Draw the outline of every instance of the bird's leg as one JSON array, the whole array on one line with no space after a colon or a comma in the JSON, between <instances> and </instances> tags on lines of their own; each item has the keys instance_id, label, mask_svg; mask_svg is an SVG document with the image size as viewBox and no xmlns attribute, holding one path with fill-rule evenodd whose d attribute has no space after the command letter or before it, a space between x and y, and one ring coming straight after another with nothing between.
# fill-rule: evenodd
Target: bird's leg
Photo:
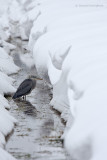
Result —
<instances>
[{"instance_id":1,"label":"bird's leg","mask_svg":"<svg viewBox=\"0 0 107 160\"><path fill-rule=\"evenodd\" d=\"M24 101L24 96L22 98Z\"/></svg>"},{"instance_id":2,"label":"bird's leg","mask_svg":"<svg viewBox=\"0 0 107 160\"><path fill-rule=\"evenodd\" d=\"M25 96L25 101L26 99L26 94Z\"/></svg>"}]
</instances>

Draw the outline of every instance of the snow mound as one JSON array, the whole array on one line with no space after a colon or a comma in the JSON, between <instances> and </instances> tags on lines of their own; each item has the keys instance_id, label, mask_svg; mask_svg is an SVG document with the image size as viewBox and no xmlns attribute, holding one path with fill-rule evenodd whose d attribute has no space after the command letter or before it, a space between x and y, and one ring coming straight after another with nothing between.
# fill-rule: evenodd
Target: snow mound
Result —
<instances>
[{"instance_id":1,"label":"snow mound","mask_svg":"<svg viewBox=\"0 0 107 160\"><path fill-rule=\"evenodd\" d=\"M0 149L0 159L3 160L17 160L14 158L8 153L1 148Z\"/></svg>"},{"instance_id":2,"label":"snow mound","mask_svg":"<svg viewBox=\"0 0 107 160\"><path fill-rule=\"evenodd\" d=\"M0 54L1 52L0 57L0 71L1 71L7 74L11 74L16 73L19 69L20 68L16 66L13 61L12 57L11 57L6 53L4 49L0 47Z\"/></svg>"},{"instance_id":3,"label":"snow mound","mask_svg":"<svg viewBox=\"0 0 107 160\"><path fill-rule=\"evenodd\" d=\"M12 94L16 90L13 86L13 84L14 80L8 75L16 73L19 71L19 67L18 67L15 65L10 53L14 48L15 50L15 46L10 43L11 32L10 31L10 27L8 13L9 6L11 2L11 0L7 0L5 1L1 0L0 3L0 160L16 160L10 154L5 151L4 152L4 148L6 143L5 137L12 132L12 131L14 127L15 123L17 123L16 119L9 114L9 111L5 110L10 108L10 106L7 99L3 96L6 94Z\"/></svg>"},{"instance_id":4,"label":"snow mound","mask_svg":"<svg viewBox=\"0 0 107 160\"><path fill-rule=\"evenodd\" d=\"M107 73L106 69L107 63L107 23L106 19L107 15L107 4L105 0L100 1L100 0L89 1L79 0L74 1L56 0L52 1L48 0L41 0L38 7L38 0L34 8L29 11L33 14L35 8L35 14L39 16L35 20L34 18L33 26L30 33L29 43L29 47L33 54L35 63L38 73L43 78L50 81L53 87L53 98L50 103L53 107L61 112L61 117L64 118L67 123L67 127L66 132L64 135L65 139L65 145L72 159L81 160L94 160L107 159L106 152L107 131L106 124L107 119L106 112L107 114L106 103L106 96L107 84L106 86Z\"/></svg>"},{"instance_id":5,"label":"snow mound","mask_svg":"<svg viewBox=\"0 0 107 160\"><path fill-rule=\"evenodd\" d=\"M106 126L107 116L106 117L107 110L106 97L107 87L106 83L107 79L107 73L106 69L107 65L107 17L107 4L105 0L99 1L101 0L77 0L73 1L57 0L49 1L51 0L41 0L33 1L25 0L19 1L15 0L11 2L11 6L8 11L8 17L4 15L5 24L1 25L0 30L4 41L9 38L11 34L15 37L20 37L24 40L30 40L28 45L33 55L35 64L37 71L41 78L52 84L53 88L53 97L50 103L54 108L61 112L61 116L67 123L67 127L63 136L65 139L65 146L72 159L79 160L94 160L107 159L106 152L107 130ZM13 64L11 57L4 52L8 52L15 46L9 46L10 50L1 48L2 55L1 58L2 59L0 67L1 67L0 71L5 73L4 74L0 73L1 77L1 83L0 89L1 97L1 104L8 108L8 103L3 98L3 94L10 91L13 92L15 88L12 88L12 80L5 76L5 81L2 82L3 75L4 76L12 73L9 72L14 72L13 66L9 68L10 62ZM10 124L6 129L7 123L3 126L1 123L1 137L10 131L14 122L8 114L4 112L4 108L2 106L2 114L6 114L6 119L10 119ZM29 67L33 64L31 55L27 54L25 56L21 56L22 61L27 63ZM4 33L4 28L6 29L6 33ZM2 121L3 117L1 116L0 120ZM4 42L2 46L6 46ZM2 87L4 83L6 87ZM8 64L4 66L5 62ZM5 143L2 139L3 144Z\"/></svg>"}]
</instances>

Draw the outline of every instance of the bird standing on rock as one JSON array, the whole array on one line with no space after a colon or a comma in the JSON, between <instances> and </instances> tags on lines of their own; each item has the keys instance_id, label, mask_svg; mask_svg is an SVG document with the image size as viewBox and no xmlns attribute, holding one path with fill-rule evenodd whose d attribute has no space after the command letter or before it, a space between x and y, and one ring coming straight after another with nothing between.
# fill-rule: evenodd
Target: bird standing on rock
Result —
<instances>
[{"instance_id":1,"label":"bird standing on rock","mask_svg":"<svg viewBox=\"0 0 107 160\"><path fill-rule=\"evenodd\" d=\"M23 100L25 98L26 100L26 95L30 94L32 90L36 87L36 80L42 80L42 79L36 76L30 76L29 78L24 80L20 85L15 93L12 98L15 99L22 97L23 97Z\"/></svg>"}]
</instances>

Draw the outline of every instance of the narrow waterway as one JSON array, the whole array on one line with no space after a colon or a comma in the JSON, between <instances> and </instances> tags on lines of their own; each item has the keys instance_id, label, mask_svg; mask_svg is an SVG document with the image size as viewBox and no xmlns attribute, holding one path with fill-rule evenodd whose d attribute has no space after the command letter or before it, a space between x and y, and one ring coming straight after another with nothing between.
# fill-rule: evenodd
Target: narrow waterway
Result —
<instances>
[{"instance_id":1,"label":"narrow waterway","mask_svg":"<svg viewBox=\"0 0 107 160\"><path fill-rule=\"evenodd\" d=\"M62 141L60 137L63 133L65 126L61 119L60 118L60 114L54 110L49 105L49 103L52 97L51 91L46 85L43 81L37 81L37 84L36 89L33 90L31 94L27 96L26 101L22 100L13 101L11 97L9 98L8 99L11 106L10 113L18 120L18 124L16 125L13 133L9 139L6 146L6 150L19 160L51 160L67 160L66 153L63 147ZM19 38L17 41L13 42L17 47L15 51L13 51L14 60L17 65L21 67L21 71L18 73L14 75L11 76L16 80L14 84L16 88L17 88L22 81L30 74L36 74L35 66L30 69L24 64L20 61L20 57L19 56L21 52L22 54L23 48L19 46L27 44L27 42L22 42Z\"/></svg>"}]
</instances>

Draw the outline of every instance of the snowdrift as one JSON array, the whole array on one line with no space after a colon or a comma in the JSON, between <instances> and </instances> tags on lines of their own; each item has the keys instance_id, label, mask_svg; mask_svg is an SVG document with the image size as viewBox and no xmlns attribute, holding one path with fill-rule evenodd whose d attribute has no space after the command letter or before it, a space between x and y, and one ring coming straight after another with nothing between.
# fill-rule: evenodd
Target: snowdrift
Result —
<instances>
[{"instance_id":1,"label":"snowdrift","mask_svg":"<svg viewBox=\"0 0 107 160\"><path fill-rule=\"evenodd\" d=\"M107 75L106 77L107 72L106 68L107 64L107 37L107 21L106 23L107 12L106 10L107 4L104 0L100 1L85 1L81 0L81 1L75 0L77 1L53 0L55 1L45 0L46 1L41 0L39 5L35 5L35 14L39 16L34 20L32 28L30 34L29 43L29 47L33 53L35 63L38 73L43 78L48 81L49 78L53 87L53 98L50 104L56 109L62 113L61 115L65 120L69 129L64 136L65 140L65 146L69 153L72 158L78 160L94 160L107 159L106 152L107 131L106 127L107 115L106 117L107 110L106 94L107 86L106 81ZM34 7L29 13L34 13Z\"/></svg>"},{"instance_id":2,"label":"snowdrift","mask_svg":"<svg viewBox=\"0 0 107 160\"><path fill-rule=\"evenodd\" d=\"M8 103L3 96L5 92L13 92L12 81L14 81L7 76L15 71L19 68L10 67L10 63L14 66L12 59L9 54L9 51L15 47L10 45L6 42L12 34L15 37L20 37L24 40L29 40L29 48L32 53L38 74L42 78L53 86L53 98L50 103L54 108L61 112L61 116L66 122L67 127L64 135L63 136L65 140L65 146L72 159L79 160L107 160L106 152L107 130L106 126L107 116L106 117L107 110L106 97L107 87L106 83L107 75L106 77L107 72L106 68L107 64L107 24L106 20L107 14L107 4L105 0L99 1L101 0L77 0L73 1L69 0L33 0L31 1L27 0L17 1L15 0L11 2L11 6L8 10L8 16L6 15L2 16L0 21L1 43L0 51L3 53L0 56L1 63L0 68L0 81L2 85L0 87L0 105L7 108L9 107ZM0 136L2 140L2 144L6 143L3 138L13 126L14 119L10 117L5 109L1 109L1 113L5 114L7 119L11 120L10 126L7 127L0 125ZM3 87L2 80L5 76L5 86L9 85L8 89ZM6 19L2 25L2 19ZM1 116L1 120L3 120L4 116ZM7 65L4 66L5 62Z\"/></svg>"},{"instance_id":3,"label":"snowdrift","mask_svg":"<svg viewBox=\"0 0 107 160\"><path fill-rule=\"evenodd\" d=\"M7 13L10 2L10 0L6 0L6 1L1 0L0 3L0 160L16 160L11 155L4 150L4 149L6 142L5 137L13 130L15 122L16 123L17 123L16 119L11 116L7 110L8 109L9 111L10 107L10 106L7 100L4 96L6 94L12 94L16 90L13 86L14 79L13 79L8 75L10 75L19 71L19 67L16 66L10 54L13 49L15 49L15 46L9 43L10 37L11 37L9 20L8 17L8 13Z\"/></svg>"}]
</instances>

